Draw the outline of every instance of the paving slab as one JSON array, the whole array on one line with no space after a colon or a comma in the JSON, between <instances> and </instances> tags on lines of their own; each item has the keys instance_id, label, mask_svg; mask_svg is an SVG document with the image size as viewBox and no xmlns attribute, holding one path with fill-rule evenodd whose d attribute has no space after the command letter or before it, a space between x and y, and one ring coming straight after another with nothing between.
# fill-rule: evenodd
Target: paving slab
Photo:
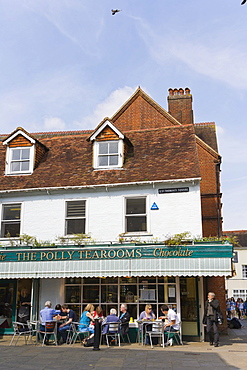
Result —
<instances>
[{"instance_id":1,"label":"paving slab","mask_svg":"<svg viewBox=\"0 0 247 370\"><path fill-rule=\"evenodd\" d=\"M220 337L220 347L211 347L207 342L184 342L183 346L175 346L164 348L156 346L152 350L150 346L144 346L137 344L124 344L119 347L111 347L101 346L100 351L93 351L92 347L86 348L77 343L73 346L64 345L60 346L53 345L42 347L39 345L25 345L23 341L19 341L17 346L9 346L11 336L5 336L0 339L0 369L9 370L15 369L52 370L67 368L70 370L83 370L91 369L102 370L107 369L122 370L169 369L173 370L190 369L203 369L210 368L213 370L217 369L232 370L247 370L247 320L242 320L244 327L240 329L229 329L229 335Z\"/></svg>"}]
</instances>

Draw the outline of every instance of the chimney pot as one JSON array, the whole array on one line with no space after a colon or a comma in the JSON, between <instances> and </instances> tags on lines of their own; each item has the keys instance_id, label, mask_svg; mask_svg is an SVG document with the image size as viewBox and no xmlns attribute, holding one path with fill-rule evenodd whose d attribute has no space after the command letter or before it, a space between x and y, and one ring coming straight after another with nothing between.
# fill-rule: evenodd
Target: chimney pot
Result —
<instances>
[{"instance_id":1,"label":"chimney pot","mask_svg":"<svg viewBox=\"0 0 247 370\"><path fill-rule=\"evenodd\" d=\"M185 89L186 96L187 95L191 94L190 93L190 90L187 86Z\"/></svg>"},{"instance_id":2,"label":"chimney pot","mask_svg":"<svg viewBox=\"0 0 247 370\"><path fill-rule=\"evenodd\" d=\"M179 95L184 95L184 91L181 87L179 90Z\"/></svg>"},{"instance_id":3,"label":"chimney pot","mask_svg":"<svg viewBox=\"0 0 247 370\"><path fill-rule=\"evenodd\" d=\"M173 93L173 89L171 87L169 90L168 88L169 95L171 95L172 97Z\"/></svg>"}]
</instances>

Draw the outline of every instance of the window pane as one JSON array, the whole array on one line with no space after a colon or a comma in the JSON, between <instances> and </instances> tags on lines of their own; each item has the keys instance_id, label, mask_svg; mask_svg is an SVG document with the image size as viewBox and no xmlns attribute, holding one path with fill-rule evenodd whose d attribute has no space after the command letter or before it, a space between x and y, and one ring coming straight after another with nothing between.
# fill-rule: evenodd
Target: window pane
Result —
<instances>
[{"instance_id":1,"label":"window pane","mask_svg":"<svg viewBox=\"0 0 247 370\"><path fill-rule=\"evenodd\" d=\"M108 154L108 143L106 142L102 142L104 143L99 143L99 154Z\"/></svg>"},{"instance_id":2,"label":"window pane","mask_svg":"<svg viewBox=\"0 0 247 370\"><path fill-rule=\"evenodd\" d=\"M13 150L12 151L12 160L20 160L21 156L21 150L19 149L15 149Z\"/></svg>"},{"instance_id":3,"label":"window pane","mask_svg":"<svg viewBox=\"0 0 247 370\"><path fill-rule=\"evenodd\" d=\"M66 278L65 284L81 284L81 278Z\"/></svg>"},{"instance_id":4,"label":"window pane","mask_svg":"<svg viewBox=\"0 0 247 370\"><path fill-rule=\"evenodd\" d=\"M83 280L83 284L96 284L94 285L99 284L99 278L84 278Z\"/></svg>"},{"instance_id":5,"label":"window pane","mask_svg":"<svg viewBox=\"0 0 247 370\"><path fill-rule=\"evenodd\" d=\"M118 302L118 286L116 285L111 285L113 286L107 285L102 285L102 302L107 303Z\"/></svg>"},{"instance_id":6,"label":"window pane","mask_svg":"<svg viewBox=\"0 0 247 370\"><path fill-rule=\"evenodd\" d=\"M20 222L10 223L4 223L3 221L1 231L1 237L11 236L12 237L18 237L20 234Z\"/></svg>"},{"instance_id":7,"label":"window pane","mask_svg":"<svg viewBox=\"0 0 247 370\"><path fill-rule=\"evenodd\" d=\"M120 301L123 303L132 303L137 302L137 286L135 285L121 285L120 288Z\"/></svg>"},{"instance_id":8,"label":"window pane","mask_svg":"<svg viewBox=\"0 0 247 370\"><path fill-rule=\"evenodd\" d=\"M137 216L135 217L126 217L127 225L127 232L132 232L145 231L147 230L146 223L146 216Z\"/></svg>"},{"instance_id":9,"label":"window pane","mask_svg":"<svg viewBox=\"0 0 247 370\"><path fill-rule=\"evenodd\" d=\"M67 234L80 234L85 233L85 219L71 219L67 220Z\"/></svg>"},{"instance_id":10,"label":"window pane","mask_svg":"<svg viewBox=\"0 0 247 370\"><path fill-rule=\"evenodd\" d=\"M83 303L98 303L99 301L99 286L95 285L91 286L92 285L85 285L83 288Z\"/></svg>"},{"instance_id":11,"label":"window pane","mask_svg":"<svg viewBox=\"0 0 247 370\"><path fill-rule=\"evenodd\" d=\"M108 156L99 156L98 160L99 158L99 166L108 166Z\"/></svg>"},{"instance_id":12,"label":"window pane","mask_svg":"<svg viewBox=\"0 0 247 370\"><path fill-rule=\"evenodd\" d=\"M31 158L30 157L30 149L22 149L21 152L21 159L23 160Z\"/></svg>"},{"instance_id":13,"label":"window pane","mask_svg":"<svg viewBox=\"0 0 247 370\"><path fill-rule=\"evenodd\" d=\"M118 153L118 142L110 142L109 145L109 153L111 154Z\"/></svg>"},{"instance_id":14,"label":"window pane","mask_svg":"<svg viewBox=\"0 0 247 370\"><path fill-rule=\"evenodd\" d=\"M3 220L18 220L20 219L20 215L21 205L19 204L13 204L9 205L3 205Z\"/></svg>"},{"instance_id":15,"label":"window pane","mask_svg":"<svg viewBox=\"0 0 247 370\"><path fill-rule=\"evenodd\" d=\"M110 166L117 165L118 165L118 156L113 155L115 156L110 156L109 159L109 164Z\"/></svg>"},{"instance_id":16,"label":"window pane","mask_svg":"<svg viewBox=\"0 0 247 370\"><path fill-rule=\"evenodd\" d=\"M29 170L29 161L24 161L26 162L21 162L21 171L25 171Z\"/></svg>"},{"instance_id":17,"label":"window pane","mask_svg":"<svg viewBox=\"0 0 247 370\"><path fill-rule=\"evenodd\" d=\"M102 278L101 281L102 284L117 284L118 282L118 278L114 278L106 277L107 278Z\"/></svg>"},{"instance_id":18,"label":"window pane","mask_svg":"<svg viewBox=\"0 0 247 370\"><path fill-rule=\"evenodd\" d=\"M70 201L68 202L67 203L67 217L85 217L85 201Z\"/></svg>"},{"instance_id":19,"label":"window pane","mask_svg":"<svg viewBox=\"0 0 247 370\"><path fill-rule=\"evenodd\" d=\"M80 303L81 301L81 290L80 286L66 286L65 291L65 302L68 303Z\"/></svg>"},{"instance_id":20,"label":"window pane","mask_svg":"<svg viewBox=\"0 0 247 370\"><path fill-rule=\"evenodd\" d=\"M11 165L11 172L21 171L20 170L20 162L12 162Z\"/></svg>"},{"instance_id":21,"label":"window pane","mask_svg":"<svg viewBox=\"0 0 247 370\"><path fill-rule=\"evenodd\" d=\"M146 213L146 198L134 198L132 199L126 199L126 213L129 214L141 214Z\"/></svg>"}]
</instances>

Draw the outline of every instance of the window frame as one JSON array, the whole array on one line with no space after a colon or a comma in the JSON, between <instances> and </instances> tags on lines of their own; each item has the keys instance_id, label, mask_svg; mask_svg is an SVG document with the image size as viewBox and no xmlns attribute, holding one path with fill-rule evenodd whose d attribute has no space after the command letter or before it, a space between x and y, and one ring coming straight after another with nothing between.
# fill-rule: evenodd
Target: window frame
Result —
<instances>
[{"instance_id":1,"label":"window frame","mask_svg":"<svg viewBox=\"0 0 247 370\"><path fill-rule=\"evenodd\" d=\"M22 210L22 203L5 203L1 205L1 230L0 237L5 239L10 237L8 236L3 235L3 225L8 223L19 224L19 234L15 236L9 236L12 238L19 238L19 237L21 234L21 228ZM20 211L19 218L18 220L10 219L5 219L3 218L4 214L4 211L5 207L11 207L16 206L20 207Z\"/></svg>"},{"instance_id":2,"label":"window frame","mask_svg":"<svg viewBox=\"0 0 247 370\"><path fill-rule=\"evenodd\" d=\"M148 196L146 195L140 195L138 196L128 196L124 197L124 233L128 235L138 235L147 234L149 233L148 220ZM127 214L127 200L130 199L145 199L145 213L137 214L133 214L133 216L131 214ZM144 214L146 218L146 230L132 231L128 231L127 228L127 217L137 217L143 216Z\"/></svg>"},{"instance_id":3,"label":"window frame","mask_svg":"<svg viewBox=\"0 0 247 370\"><path fill-rule=\"evenodd\" d=\"M243 279L247 279L247 265L242 265L242 277Z\"/></svg>"},{"instance_id":4,"label":"window frame","mask_svg":"<svg viewBox=\"0 0 247 370\"><path fill-rule=\"evenodd\" d=\"M94 162L93 164L95 169L108 169L121 168L123 165L123 149L124 147L122 138L117 140L113 140L95 141L94 144ZM101 143L117 143L118 145L118 155L117 153L118 159L118 164L116 165L106 165L100 166L99 163L99 155L100 157L99 151L99 147ZM107 153L105 156L109 157L111 154ZM114 155L116 155L117 154L112 154Z\"/></svg>"},{"instance_id":5,"label":"window frame","mask_svg":"<svg viewBox=\"0 0 247 370\"><path fill-rule=\"evenodd\" d=\"M66 200L65 203L65 236L72 236L76 234L86 234L87 218L87 201L84 199L73 199L69 200ZM68 203L70 203L71 202L84 202L84 206L85 210L84 214L85 214L84 216L70 217L67 216ZM70 220L81 220L79 219L84 219L84 232L77 233L73 233L69 234L67 233L68 229L67 221Z\"/></svg>"},{"instance_id":6,"label":"window frame","mask_svg":"<svg viewBox=\"0 0 247 370\"><path fill-rule=\"evenodd\" d=\"M30 146L27 146L7 147L6 160L6 169L5 171L6 175L25 175L30 174L33 172L34 166L34 157L35 149L34 145ZM22 150L24 149L29 149L30 153L29 158L29 160L21 160L18 162L27 162L29 163L28 170L22 171L13 171L11 170L11 166L13 162L17 162L17 160L15 161L12 160L13 152L16 150Z\"/></svg>"}]
</instances>

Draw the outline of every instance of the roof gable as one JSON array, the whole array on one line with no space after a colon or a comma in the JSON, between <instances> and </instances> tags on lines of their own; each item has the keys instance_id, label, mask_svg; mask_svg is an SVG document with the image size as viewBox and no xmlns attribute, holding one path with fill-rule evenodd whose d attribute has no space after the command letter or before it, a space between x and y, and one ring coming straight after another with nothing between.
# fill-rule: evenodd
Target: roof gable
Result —
<instances>
[{"instance_id":1,"label":"roof gable","mask_svg":"<svg viewBox=\"0 0 247 370\"><path fill-rule=\"evenodd\" d=\"M93 141L97 139L100 135L102 138L102 134L107 140L107 137L112 137L112 135L116 138L120 139L124 139L124 136L121 131L116 128L109 120L108 118L105 118L97 127L87 140ZM109 130L106 129L109 128Z\"/></svg>"},{"instance_id":2,"label":"roof gable","mask_svg":"<svg viewBox=\"0 0 247 370\"><path fill-rule=\"evenodd\" d=\"M123 132L131 130L151 129L154 128L182 125L173 117L150 97L139 87L136 91L127 101L113 116L111 120L117 128Z\"/></svg>"},{"instance_id":3,"label":"roof gable","mask_svg":"<svg viewBox=\"0 0 247 370\"><path fill-rule=\"evenodd\" d=\"M18 127L15 131L10 134L3 142L3 145L9 145L14 139L18 139L18 136L20 139L20 136L24 137L30 144L35 144L36 140L23 129L24 128Z\"/></svg>"}]
</instances>

